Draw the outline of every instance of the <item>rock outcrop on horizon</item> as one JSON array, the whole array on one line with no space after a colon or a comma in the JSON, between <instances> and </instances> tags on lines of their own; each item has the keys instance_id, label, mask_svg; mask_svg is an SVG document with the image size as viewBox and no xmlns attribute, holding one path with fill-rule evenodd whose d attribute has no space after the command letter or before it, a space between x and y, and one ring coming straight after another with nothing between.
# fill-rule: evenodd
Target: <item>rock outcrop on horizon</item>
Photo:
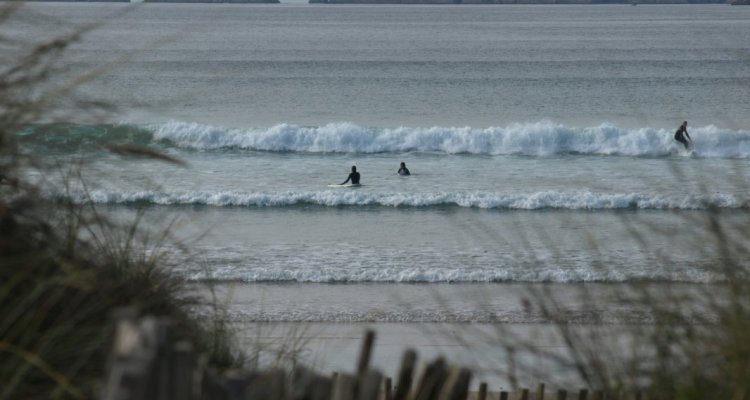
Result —
<instances>
[{"instance_id":1,"label":"rock outcrop on horizon","mask_svg":"<svg viewBox=\"0 0 750 400\"><path fill-rule=\"evenodd\" d=\"M271 3L275 4L280 3L280 0L131 0L132 2L155 3L245 3L249 4L264 3ZM91 0L85 0L88 1L93 1Z\"/></svg>"}]
</instances>

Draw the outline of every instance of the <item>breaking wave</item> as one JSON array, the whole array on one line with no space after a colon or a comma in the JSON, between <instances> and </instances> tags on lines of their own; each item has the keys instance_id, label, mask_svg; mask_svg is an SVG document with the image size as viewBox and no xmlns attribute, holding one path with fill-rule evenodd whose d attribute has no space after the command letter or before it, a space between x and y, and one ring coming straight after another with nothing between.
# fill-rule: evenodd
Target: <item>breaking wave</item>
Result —
<instances>
[{"instance_id":1,"label":"breaking wave","mask_svg":"<svg viewBox=\"0 0 750 400\"><path fill-rule=\"evenodd\" d=\"M338 190L287 192L193 191L166 193L151 191L126 192L95 190L85 195L74 195L74 201L108 204L187 205L200 205L220 207L268 207L321 206L325 207L346 206L423 207L439 207L452 206L466 208L524 210L557 209L582 210L653 209L703 210L710 207L735 209L750 207L750 199L738 197L732 194L694 195L675 196L643 193L597 193L589 191L557 191L553 190L514 194L498 192L458 192L402 193L393 192L377 193L354 190L344 191Z\"/></svg>"},{"instance_id":2,"label":"breaking wave","mask_svg":"<svg viewBox=\"0 0 750 400\"><path fill-rule=\"evenodd\" d=\"M353 153L426 152L454 154L548 156L561 154L608 155L662 157L682 154L682 146L673 139L673 130L648 127L633 129L621 128L608 123L590 127L573 127L546 121L510 124L504 127L473 128L469 127L408 127L386 128L364 127L348 122L332 123L316 127L307 127L286 123L264 128L237 129L185 122L172 121L164 124L148 125L89 125L57 124L36 126L19 135L22 143L45 146L64 151L78 151L82 148L117 143L149 144L194 151L224 151L229 150L274 152ZM750 158L750 131L725 129L711 125L690 130L695 142L694 156L708 158Z\"/></svg>"},{"instance_id":3,"label":"breaking wave","mask_svg":"<svg viewBox=\"0 0 750 400\"><path fill-rule=\"evenodd\" d=\"M592 127L570 127L550 122L518 123L504 127L474 128L467 127L393 128L366 128L350 123L333 123L318 127L305 127L289 124L280 124L266 129L230 129L193 123L172 122L152 127L154 140L183 148L197 150L236 149L276 152L347 153L428 152L455 154L546 156L560 154L621 155L630 156L669 156L679 152L682 146L675 141L671 130L653 128L625 129L606 123ZM721 129L713 125L690 130L696 142L695 155L700 157L719 158L750 158L750 131Z\"/></svg>"}]
</instances>

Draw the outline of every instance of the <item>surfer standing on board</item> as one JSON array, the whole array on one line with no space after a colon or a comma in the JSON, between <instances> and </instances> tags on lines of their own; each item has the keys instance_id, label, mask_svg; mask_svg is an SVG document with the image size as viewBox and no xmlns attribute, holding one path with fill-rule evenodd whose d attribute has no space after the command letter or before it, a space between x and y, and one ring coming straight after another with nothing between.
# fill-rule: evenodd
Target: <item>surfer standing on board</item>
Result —
<instances>
[{"instance_id":1,"label":"surfer standing on board","mask_svg":"<svg viewBox=\"0 0 750 400\"><path fill-rule=\"evenodd\" d=\"M400 167L397 173L403 176L410 175L410 171L406 167L405 162L401 162L400 165Z\"/></svg>"},{"instance_id":2,"label":"surfer standing on board","mask_svg":"<svg viewBox=\"0 0 750 400\"><path fill-rule=\"evenodd\" d=\"M687 131L687 121L684 121L675 133L674 139L684 144L685 148L688 150L692 141Z\"/></svg>"},{"instance_id":3,"label":"surfer standing on board","mask_svg":"<svg viewBox=\"0 0 750 400\"><path fill-rule=\"evenodd\" d=\"M356 171L356 166L352 166L351 171L346 180L342 183L339 185L343 185L350 181L351 181L351 184L355 185L359 185L360 179L360 174Z\"/></svg>"}]
</instances>

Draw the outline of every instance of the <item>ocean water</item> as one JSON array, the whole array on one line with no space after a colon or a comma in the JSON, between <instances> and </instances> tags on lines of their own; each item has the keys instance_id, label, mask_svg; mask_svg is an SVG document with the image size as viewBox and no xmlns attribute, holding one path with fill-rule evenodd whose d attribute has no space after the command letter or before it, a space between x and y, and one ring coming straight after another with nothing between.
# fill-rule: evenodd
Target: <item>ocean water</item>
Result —
<instances>
[{"instance_id":1,"label":"ocean water","mask_svg":"<svg viewBox=\"0 0 750 400\"><path fill-rule=\"evenodd\" d=\"M70 123L44 124L20 134L22 148L50 159L84 159L81 172L87 187L73 187L74 199L95 202L115 218L131 219L138 209L146 209L148 228L161 229L174 222L176 238L192 249L192 256L178 262L175 270L188 279L241 287L230 313L240 322L538 322L514 303L520 285L554 285L556 293L585 285L640 282L705 285L723 280L713 269L720 253L703 228L712 210L721 210L733 224L750 224L750 41L750 8L710 5L638 6L363 6L146 4L135 7L107 4L29 4L26 9L39 23L18 26L9 34L24 38L51 36L73 24L105 21L68 50L59 82L105 65L101 75L77 89L77 97L114 104L118 112L95 121L73 118ZM186 162L186 167L127 157L102 150L104 144L146 145ZM688 120L695 150L688 152L672 136L681 121ZM361 187L329 187L344 180L353 164L363 174ZM613 302L597 311L596 320L629 315ZM51 199L65 196L52 176L46 190ZM404 178L395 172L404 161L413 175Z\"/></svg>"}]
</instances>

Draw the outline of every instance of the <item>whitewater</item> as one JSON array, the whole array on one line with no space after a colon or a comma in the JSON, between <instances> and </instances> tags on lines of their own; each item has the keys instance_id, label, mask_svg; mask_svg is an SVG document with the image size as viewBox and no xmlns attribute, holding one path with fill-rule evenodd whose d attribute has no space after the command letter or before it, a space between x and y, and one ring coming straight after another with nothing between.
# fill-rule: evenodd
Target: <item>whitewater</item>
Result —
<instances>
[{"instance_id":1,"label":"whitewater","mask_svg":"<svg viewBox=\"0 0 750 400\"><path fill-rule=\"evenodd\" d=\"M555 191L510 195L499 193L472 192L411 194L397 193L367 193L355 190L345 193L340 191L261 193L231 192L192 192L160 193L153 191L125 192L109 192L94 190L89 192L49 195L50 198L72 199L79 204L90 202L102 204L161 205L206 205L220 207L274 207L314 205L321 206L360 206L415 207L453 206L471 208L519 210L559 209L582 210L648 209L703 210L711 208L723 208L736 209L750 207L750 198L739 199L732 195L715 194L706 196L690 195L672 197L655 194L621 194L593 193L585 191L563 193Z\"/></svg>"},{"instance_id":2,"label":"whitewater","mask_svg":"<svg viewBox=\"0 0 750 400\"><path fill-rule=\"evenodd\" d=\"M502 127L365 128L353 123L331 123L313 128L284 123L265 128L232 128L173 120L158 124L52 125L35 127L20 137L21 145L35 152L55 151L59 157L86 156L81 173L84 185L70 185L64 193L52 187L43 193L51 200L99 205L125 221L143 209L161 221L177 220L189 224L177 236L188 242L196 236L198 257L177 258L176 272L195 282L289 284L572 284L654 282L704 284L723 281L711 267L718 254L701 231L701 221L719 209L741 224L748 219L750 200L743 171L750 170L750 132L710 126L691 128L695 149L687 153L668 128L621 128L607 122L581 128L553 122L515 123ZM101 143L146 145L184 162L182 166L147 160L139 161L101 150ZM352 164L363 174L361 187L329 187L344 180ZM337 313L293 317L297 320L341 320ZM427 314L406 314L396 317L386 312L384 320L422 320ZM405 177L395 174L400 162L405 162L413 174ZM472 321L486 321L485 313L455 316ZM262 317L284 320L288 314L282 314ZM366 317L349 315L353 322Z\"/></svg>"},{"instance_id":3,"label":"whitewater","mask_svg":"<svg viewBox=\"0 0 750 400\"><path fill-rule=\"evenodd\" d=\"M284 124L262 129L232 129L200 124L171 121L153 125L67 126L67 142L55 148L62 154L89 154L82 174L86 187L71 186L64 193L50 189L46 194L51 200L99 205L125 221L143 209L163 221L183 221L179 236L199 252L196 256L177 259L176 271L190 281L253 284L574 284L642 282L700 284L721 282L721 275L711 270L718 253L705 243L700 223L718 209L744 224L750 203L742 172L750 167L750 158L743 156L750 136L747 131L705 127L692 129L696 145L694 154L685 153L666 128L623 129L604 123L591 128L575 128L549 122L514 124L501 128L363 128L348 122L308 128ZM132 159L97 150L102 138L113 143L135 143L159 149L187 165L181 166ZM54 127L40 127L23 138L23 146L40 151L55 141ZM359 166L363 186L331 188L329 184L343 182L351 165ZM366 316L325 314L296 315L293 320L360 320ZM383 320L422 321L428 314L385 314ZM485 313L457 314L468 321L487 321ZM405 177L395 174L400 162L405 162L413 174ZM292 316L281 311L279 315L253 314L279 321Z\"/></svg>"},{"instance_id":4,"label":"whitewater","mask_svg":"<svg viewBox=\"0 0 750 400\"><path fill-rule=\"evenodd\" d=\"M245 129L230 129L216 126L172 121L165 124L145 127L152 135L152 140L177 147L202 151L229 149L281 152L342 153L435 152L453 154L547 156L561 154L643 156L654 157L674 155L680 151L680 144L674 141L672 130L652 128L625 129L606 123L590 127L574 127L548 121L532 123L516 123L503 127L474 128L470 127L429 127L365 128L352 123L331 123L318 127L306 127L284 123L267 128ZM710 125L690 130L699 141L692 154L699 157L722 158L750 158L750 131L725 129Z\"/></svg>"}]
</instances>

